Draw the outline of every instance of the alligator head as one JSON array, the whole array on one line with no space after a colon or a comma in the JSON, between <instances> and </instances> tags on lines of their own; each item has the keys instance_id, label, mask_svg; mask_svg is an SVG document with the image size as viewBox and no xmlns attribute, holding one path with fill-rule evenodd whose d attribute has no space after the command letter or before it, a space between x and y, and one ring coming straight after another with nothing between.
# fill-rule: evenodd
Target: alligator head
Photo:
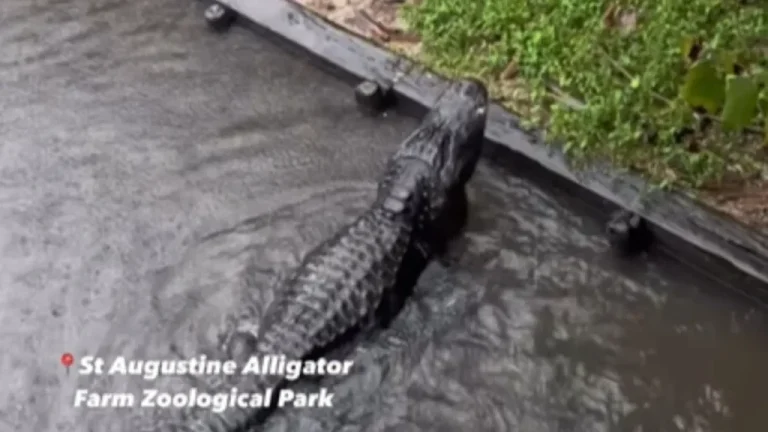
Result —
<instances>
[{"instance_id":1,"label":"alligator head","mask_svg":"<svg viewBox=\"0 0 768 432\"><path fill-rule=\"evenodd\" d=\"M464 79L451 84L440 97L433 109L429 111L416 131L403 142L394 159L407 160L420 160L428 173L430 188L429 192L431 213L439 213L451 193L465 185L473 175L480 156L486 124L488 105L488 92L483 84L473 79Z\"/></svg>"},{"instance_id":2,"label":"alligator head","mask_svg":"<svg viewBox=\"0 0 768 432\"><path fill-rule=\"evenodd\" d=\"M488 105L488 93L484 85L476 80L466 79L453 84L439 99L436 107L431 114L437 122L443 124L439 139L436 143L439 148L439 156L434 166L439 173L439 186L444 190L450 190L462 186L467 183L472 176L480 156L485 131Z\"/></svg>"}]
</instances>

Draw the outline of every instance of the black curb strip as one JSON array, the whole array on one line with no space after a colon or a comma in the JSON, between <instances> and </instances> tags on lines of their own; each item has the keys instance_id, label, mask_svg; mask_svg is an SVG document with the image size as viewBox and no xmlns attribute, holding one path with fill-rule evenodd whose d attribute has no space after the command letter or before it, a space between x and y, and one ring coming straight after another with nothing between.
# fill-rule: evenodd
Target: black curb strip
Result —
<instances>
[{"instance_id":1,"label":"black curb strip","mask_svg":"<svg viewBox=\"0 0 768 432\"><path fill-rule=\"evenodd\" d=\"M674 258L691 265L747 296L768 304L768 238L710 210L679 194L663 192L644 194L645 182L633 176L615 173L608 169L583 175L569 169L561 152L543 144L520 128L518 119L495 104L489 112L486 139L511 151L515 165L532 163L547 171L551 181L575 194L581 199L606 209L619 207L635 211L646 219L655 235ZM288 0L226 0L222 2L241 14L240 23L265 36L276 36L304 53L317 58L347 79L369 80L393 85L397 96L416 103L421 110L432 106L449 81L417 67L412 63L343 30Z\"/></svg>"}]
</instances>

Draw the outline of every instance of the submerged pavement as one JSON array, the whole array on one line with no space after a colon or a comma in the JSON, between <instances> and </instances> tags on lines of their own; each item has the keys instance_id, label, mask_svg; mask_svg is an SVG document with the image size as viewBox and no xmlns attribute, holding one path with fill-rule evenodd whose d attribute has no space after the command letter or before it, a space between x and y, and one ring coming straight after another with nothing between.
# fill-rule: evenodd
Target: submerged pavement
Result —
<instances>
[{"instance_id":1,"label":"submerged pavement","mask_svg":"<svg viewBox=\"0 0 768 432\"><path fill-rule=\"evenodd\" d=\"M193 384L181 379L143 380L137 377L86 377L59 367L61 353L152 360L210 352L238 313L259 314L272 295L275 279L312 247L367 205L384 161L417 122L394 114L372 119L356 112L350 87L241 28L220 36L206 32L199 5L189 1L6 0L0 4L0 337L5 383L0 391L0 431L129 431L125 424L130 415L151 415L143 410L72 407L76 389L135 393L145 388L182 391ZM350 356L356 365L351 376L325 382L337 392L333 409L298 409L276 412L267 429L274 431L660 431L763 431L768 423L766 316L751 304L666 257L648 257L627 264L612 257L601 234L601 223L578 210L578 203L531 180L484 162L470 186L471 214L468 230L452 251L454 265L429 267L413 298L391 328L362 343ZM173 415L172 408L152 415Z\"/></svg>"}]
</instances>

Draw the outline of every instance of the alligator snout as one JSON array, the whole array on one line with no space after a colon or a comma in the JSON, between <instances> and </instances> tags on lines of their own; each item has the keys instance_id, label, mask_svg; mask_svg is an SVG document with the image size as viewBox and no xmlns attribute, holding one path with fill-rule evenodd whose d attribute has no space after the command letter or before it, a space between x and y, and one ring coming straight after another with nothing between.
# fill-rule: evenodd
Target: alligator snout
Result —
<instances>
[{"instance_id":1,"label":"alligator snout","mask_svg":"<svg viewBox=\"0 0 768 432\"><path fill-rule=\"evenodd\" d=\"M436 103L436 112L445 119L449 119L454 128L461 127L472 129L480 127L480 123L484 127L489 99L488 91L484 84L478 80L473 78L466 78L454 82L445 90Z\"/></svg>"},{"instance_id":2,"label":"alligator snout","mask_svg":"<svg viewBox=\"0 0 768 432\"><path fill-rule=\"evenodd\" d=\"M487 89L483 83L477 79L473 78L465 78L454 84L457 86L456 92L466 98L472 99L483 104L488 98L488 93Z\"/></svg>"}]
</instances>

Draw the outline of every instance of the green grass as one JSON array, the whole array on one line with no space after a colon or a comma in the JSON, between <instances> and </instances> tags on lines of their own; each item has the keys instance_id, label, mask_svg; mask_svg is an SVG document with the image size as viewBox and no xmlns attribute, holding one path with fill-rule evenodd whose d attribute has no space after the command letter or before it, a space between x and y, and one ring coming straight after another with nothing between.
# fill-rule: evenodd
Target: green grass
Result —
<instances>
[{"instance_id":1,"label":"green grass","mask_svg":"<svg viewBox=\"0 0 768 432\"><path fill-rule=\"evenodd\" d=\"M691 187L711 186L725 179L753 177L763 169L768 127L768 91L764 90L768 76L768 6L730 0L640 0L611 3L597 0L424 0L418 5L404 7L403 14L409 28L422 38L421 61L441 72L453 76L473 75L486 80L494 96L533 125L544 126L549 140L562 143L573 161L609 160L618 166L644 172L658 184Z\"/></svg>"}]
</instances>

